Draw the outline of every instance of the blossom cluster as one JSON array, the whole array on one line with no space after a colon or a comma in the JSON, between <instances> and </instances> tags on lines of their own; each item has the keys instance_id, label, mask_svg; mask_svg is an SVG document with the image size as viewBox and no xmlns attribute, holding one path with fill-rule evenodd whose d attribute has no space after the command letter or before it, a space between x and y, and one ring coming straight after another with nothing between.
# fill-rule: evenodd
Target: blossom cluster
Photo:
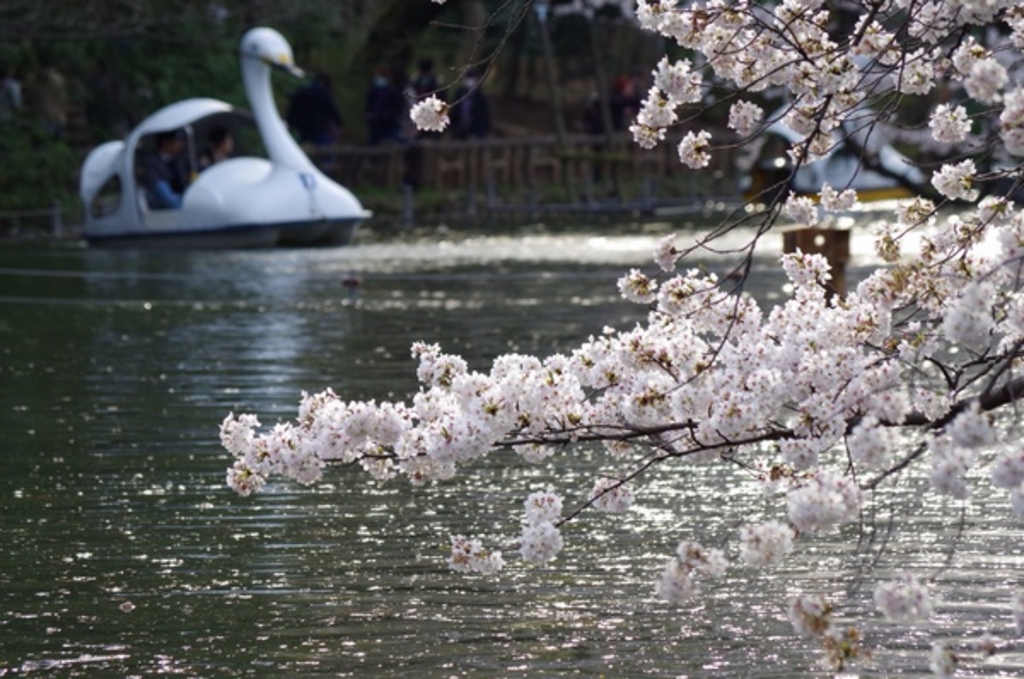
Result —
<instances>
[{"instance_id":1,"label":"blossom cluster","mask_svg":"<svg viewBox=\"0 0 1024 679\"><path fill-rule=\"evenodd\" d=\"M939 679L949 679L955 675L957 664L957 658L942 642L933 642L931 649L929 661L929 667L933 674Z\"/></svg>"},{"instance_id":2,"label":"blossom cluster","mask_svg":"<svg viewBox=\"0 0 1024 679\"><path fill-rule=\"evenodd\" d=\"M999 117L1000 134L1007 150L1011 154L1018 157L1024 157L1024 86L1020 86L1005 94L1004 101L1004 107Z\"/></svg>"},{"instance_id":3,"label":"blossom cluster","mask_svg":"<svg viewBox=\"0 0 1024 679\"><path fill-rule=\"evenodd\" d=\"M795 631L801 636L806 638L823 637L832 630L832 608L821 595L805 594L796 597L791 600L787 613L789 619Z\"/></svg>"},{"instance_id":4,"label":"blossom cluster","mask_svg":"<svg viewBox=\"0 0 1024 679\"><path fill-rule=\"evenodd\" d=\"M739 93L754 93L780 87L792 94L792 104L783 118L786 125L807 139L791 151L796 162L812 162L828 155L835 146L835 137L848 121L855 128L867 127L862 118L867 101L891 88L905 94L929 95L943 79L961 87L967 96L983 106L1003 105L999 131L1009 153L1023 156L1022 90L1009 73L1005 53L986 46L969 36L951 51L942 48L944 37L968 26L1003 21L1010 30L1009 42L1020 50L1024 21L1011 0L958 4L956 12L945 11L942 3L930 2L909 11L906 0L888 0L865 7L859 23L849 35L836 37L830 10L819 0L784 0L768 10L744 1L715 0L674 5L654 0L639 0L635 16L641 26L701 55L699 59L661 60L654 71L654 83L631 130L638 144L650 149L666 137L666 130L680 122L679 110L698 101L714 85L732 87ZM931 115L930 126L935 140L945 143L962 142L973 126L963 105L941 103ZM765 121L764 111L754 101L738 98L730 105L728 126L742 136L749 136ZM711 139L705 131L689 132L679 147L680 160L691 167L704 167ZM965 184L964 167L954 176L943 175L936 183L950 188L953 179ZM954 198L970 194L970 185L954 193Z\"/></svg>"},{"instance_id":5,"label":"blossom cluster","mask_svg":"<svg viewBox=\"0 0 1024 679\"><path fill-rule=\"evenodd\" d=\"M928 442L931 458L930 479L933 487L941 493L947 494L959 499L968 499L970 492L967 483L967 474L978 458L979 450L988 447L996 441L997 435L988 416L980 412L976 401L954 418L943 435L933 436ZM993 482L998 488L1001 482L1008 482L1011 475L1001 474L993 470ZM1020 483L1000 486L1017 493Z\"/></svg>"},{"instance_id":6,"label":"blossom cluster","mask_svg":"<svg viewBox=\"0 0 1024 679\"><path fill-rule=\"evenodd\" d=\"M504 563L501 552L497 550L486 550L479 539L469 539L460 535L451 537L451 554L448 560L449 567L454 571L467 573L474 572L489 575L496 573L503 567Z\"/></svg>"},{"instance_id":7,"label":"blossom cluster","mask_svg":"<svg viewBox=\"0 0 1024 679\"><path fill-rule=\"evenodd\" d=\"M740 558L746 563L753 566L769 566L779 564L794 548L795 531L791 526L776 520L771 520L758 525L748 525L740 528Z\"/></svg>"},{"instance_id":8,"label":"blossom cluster","mask_svg":"<svg viewBox=\"0 0 1024 679\"><path fill-rule=\"evenodd\" d=\"M410 111L410 117L418 129L426 131L443 132L450 122L448 105L432 94L413 105Z\"/></svg>"},{"instance_id":9,"label":"blossom cluster","mask_svg":"<svg viewBox=\"0 0 1024 679\"><path fill-rule=\"evenodd\" d=\"M621 481L611 478L605 477L597 479L591 492L591 497L596 508L609 513L623 513L633 506L635 499L635 492Z\"/></svg>"},{"instance_id":10,"label":"blossom cluster","mask_svg":"<svg viewBox=\"0 0 1024 679\"><path fill-rule=\"evenodd\" d=\"M927 587L921 584L915 575L907 575L897 581L877 583L874 593L874 600L876 607L887 619L892 621L925 620L932 615L932 603Z\"/></svg>"},{"instance_id":11,"label":"blossom cluster","mask_svg":"<svg viewBox=\"0 0 1024 679\"><path fill-rule=\"evenodd\" d=\"M658 281L635 270L619 284L624 297L652 306L648 325L621 332L611 330L590 339L569 355L499 357L489 373L471 371L465 361L424 342L413 346L423 387L410 403L345 402L330 390L303 397L296 423L281 423L261 434L255 415L227 416L221 428L222 445L236 457L227 480L241 494L258 491L269 476L279 475L312 484L328 463L357 463L377 479L403 475L414 483L451 478L461 465L507 442L527 461L543 459L558 445L586 436L607 439L610 459L618 459L622 432L637 442L652 441L670 458L699 460L707 451L775 437L784 462L796 470L816 470L820 455L844 439L854 463L866 470L885 466L892 446L891 427L917 412L934 420L949 412L952 402L942 391L904 382L906 361L927 372L930 358L952 343L980 352L985 347L1008 348L1024 336L1024 327L1011 312L1017 299L984 294L985 305L972 296L977 279L993 284L1016 273L1002 264L1024 244L1024 222L1012 212L995 227L1004 248L988 260L951 257L978 244L978 225L961 215L939 228L920 199L896 211L903 229L915 220L931 226L920 257L874 273L839 305L820 286L830 278L827 263L818 255L796 253L784 256L782 264L794 287L793 299L765 313L750 297L724 292L716 275L693 270ZM786 498L788 520L803 534L854 519L861 503L857 485L834 471L820 469L805 477L794 477ZM976 405L963 408L930 440L935 488L957 495L977 449L997 443L990 419ZM1008 451L993 468L993 482L1020 495L1021 471ZM932 322L893 327L892 308L913 301L930 311ZM589 497L606 496L609 508L629 505L632 495L602 483L590 490ZM673 269L679 250L669 238L659 245L662 269ZM791 415L780 420L779 404ZM987 205L992 216L1003 212Z\"/></svg>"},{"instance_id":12,"label":"blossom cluster","mask_svg":"<svg viewBox=\"0 0 1024 679\"><path fill-rule=\"evenodd\" d=\"M962 105L952 106L948 104L939 104L929 119L929 126L936 141L949 142L958 142L963 140L971 130L971 123L966 110Z\"/></svg>"},{"instance_id":13,"label":"blossom cluster","mask_svg":"<svg viewBox=\"0 0 1024 679\"><path fill-rule=\"evenodd\" d=\"M677 548L676 555L668 561L656 583L655 593L661 600L674 604L682 604L688 601L699 592L699 580L706 578L718 578L723 576L728 567L728 562L722 549L706 548L699 543L690 541L682 541Z\"/></svg>"},{"instance_id":14,"label":"blossom cluster","mask_svg":"<svg viewBox=\"0 0 1024 679\"><path fill-rule=\"evenodd\" d=\"M520 553L525 562L540 563L551 561L563 548L563 540L560 532L556 525L562 514L562 500L558 495L547 491L539 491L530 495L524 503L525 511L524 527L520 539Z\"/></svg>"},{"instance_id":15,"label":"blossom cluster","mask_svg":"<svg viewBox=\"0 0 1024 679\"><path fill-rule=\"evenodd\" d=\"M820 470L807 482L788 494L788 512L790 520L799 532L813 532L829 528L853 520L859 516L861 496L859 488L851 479L839 476L826 470Z\"/></svg>"},{"instance_id":16,"label":"blossom cluster","mask_svg":"<svg viewBox=\"0 0 1024 679\"><path fill-rule=\"evenodd\" d=\"M968 159L956 164L944 164L940 170L933 175L932 182L935 188L943 195L954 200L975 201L979 195L978 191L974 186L974 178L977 171L973 160Z\"/></svg>"},{"instance_id":17,"label":"blossom cluster","mask_svg":"<svg viewBox=\"0 0 1024 679\"><path fill-rule=\"evenodd\" d=\"M994 486L1010 490L1011 495L1011 505L1018 516L1024 519L1024 451L1019 447L1015 446L1004 451L996 457L991 469L991 479Z\"/></svg>"}]
</instances>

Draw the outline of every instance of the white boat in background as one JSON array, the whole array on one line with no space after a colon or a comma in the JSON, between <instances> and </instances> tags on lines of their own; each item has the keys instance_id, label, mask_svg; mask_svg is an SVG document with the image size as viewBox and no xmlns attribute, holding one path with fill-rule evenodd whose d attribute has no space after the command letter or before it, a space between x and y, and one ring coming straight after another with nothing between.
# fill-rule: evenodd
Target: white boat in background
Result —
<instances>
[{"instance_id":1,"label":"white boat in background","mask_svg":"<svg viewBox=\"0 0 1024 679\"><path fill-rule=\"evenodd\" d=\"M739 162L740 174L745 185L740 186L745 199L768 203L779 192L816 197L825 183L840 191L850 188L856 189L860 201L867 202L917 196L927 181L923 173L912 161L888 144L875 144L863 133L853 132L843 139L836 135L837 146L823 159L802 165L793 175L793 165L788 155L790 148L805 141L805 137L781 122L789 107L784 107L767 118L770 122L756 143L750 144Z\"/></svg>"},{"instance_id":2,"label":"white boat in background","mask_svg":"<svg viewBox=\"0 0 1024 679\"><path fill-rule=\"evenodd\" d=\"M224 102L205 98L189 99L165 107L145 119L123 140L104 143L89 153L80 173L80 194L85 207L84 236L90 245L121 247L256 247L337 245L349 243L359 223L370 216L352 193L326 176L312 162L289 133L275 106L271 85L271 68L281 68L298 74L289 44L276 30L256 27L243 35L240 52L243 81L252 112L251 116ZM180 209L151 209L138 179L137 164L143 152L152 149L157 135L175 130L186 135L191 168L197 168L197 141L205 138L203 132L219 124L235 130L246 120L254 121L268 158L236 157L222 161L197 174L184 192Z\"/></svg>"}]
</instances>

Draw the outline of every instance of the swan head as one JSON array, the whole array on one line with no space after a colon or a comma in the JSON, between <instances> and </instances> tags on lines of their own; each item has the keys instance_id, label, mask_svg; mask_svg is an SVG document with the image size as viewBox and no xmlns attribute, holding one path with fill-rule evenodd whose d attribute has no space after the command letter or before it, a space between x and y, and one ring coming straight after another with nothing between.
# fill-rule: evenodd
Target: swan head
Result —
<instances>
[{"instance_id":1,"label":"swan head","mask_svg":"<svg viewBox=\"0 0 1024 679\"><path fill-rule=\"evenodd\" d=\"M246 32L241 41L241 57L258 60L271 67L283 69L297 76L301 77L304 73L294 63L292 50L286 39L274 29L264 27L252 29Z\"/></svg>"}]
</instances>

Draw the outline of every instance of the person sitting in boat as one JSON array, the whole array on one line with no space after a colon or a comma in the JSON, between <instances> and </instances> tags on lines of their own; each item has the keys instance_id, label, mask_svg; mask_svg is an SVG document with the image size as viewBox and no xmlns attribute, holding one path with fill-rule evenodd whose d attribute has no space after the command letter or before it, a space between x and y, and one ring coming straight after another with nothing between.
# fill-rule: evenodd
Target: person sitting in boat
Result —
<instances>
[{"instance_id":1,"label":"person sitting in boat","mask_svg":"<svg viewBox=\"0 0 1024 679\"><path fill-rule=\"evenodd\" d=\"M210 129L207 135L207 146L198 159L199 170L203 171L209 167L230 157L234 150L234 141L232 133L226 127L218 125Z\"/></svg>"},{"instance_id":2,"label":"person sitting in boat","mask_svg":"<svg viewBox=\"0 0 1024 679\"><path fill-rule=\"evenodd\" d=\"M183 160L184 140L177 131L159 133L156 137L156 147L143 158L141 179L149 207L156 210L181 208L183 194L188 183L188 175Z\"/></svg>"}]
</instances>

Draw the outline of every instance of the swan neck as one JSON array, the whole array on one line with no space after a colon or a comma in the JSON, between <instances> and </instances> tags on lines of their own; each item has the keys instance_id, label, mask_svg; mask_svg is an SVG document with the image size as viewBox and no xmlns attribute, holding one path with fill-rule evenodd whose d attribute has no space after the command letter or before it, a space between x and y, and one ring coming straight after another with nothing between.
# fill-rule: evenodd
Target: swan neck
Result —
<instances>
[{"instance_id":1,"label":"swan neck","mask_svg":"<svg viewBox=\"0 0 1024 679\"><path fill-rule=\"evenodd\" d=\"M271 81L270 67L261 61L243 56L241 60L243 80L249 102L268 155L274 165L287 167L298 170L311 170L315 167L290 134L285 123L278 112L273 96Z\"/></svg>"}]
</instances>

